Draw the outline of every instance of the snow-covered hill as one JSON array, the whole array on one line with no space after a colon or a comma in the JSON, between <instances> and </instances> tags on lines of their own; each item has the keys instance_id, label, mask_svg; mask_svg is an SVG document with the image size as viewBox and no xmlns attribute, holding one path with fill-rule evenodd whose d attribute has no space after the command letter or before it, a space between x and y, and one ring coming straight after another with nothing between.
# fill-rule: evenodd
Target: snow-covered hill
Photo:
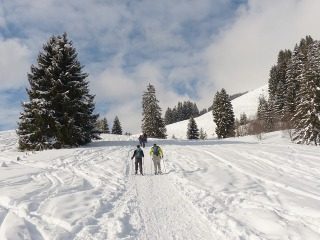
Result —
<instances>
[{"instance_id":1,"label":"snow-covered hill","mask_svg":"<svg viewBox=\"0 0 320 240\"><path fill-rule=\"evenodd\" d=\"M118 239L169 240L173 239L194 240L239 240L260 239L268 240L283 239L320 240L320 156L319 147L291 144L285 132L276 132L264 135L261 143L251 136L222 140L192 141L184 140L162 140L150 139L145 151L144 168L145 176L134 175L130 157L137 142L131 138L125 136L103 135L103 139L95 142L85 147L37 152L19 152L16 148L17 138L14 131L0 132L0 240L95 240ZM162 146L165 156L164 175L153 175L151 160L147 154L153 142L157 142Z\"/></svg>"},{"instance_id":2,"label":"snow-covered hill","mask_svg":"<svg viewBox=\"0 0 320 240\"><path fill-rule=\"evenodd\" d=\"M237 98L232 101L233 108L236 118L240 119L240 114L245 113L250 118L254 117L256 113L258 106L258 100L261 95L268 96L268 86L266 85L255 90L249 92ZM211 111L201 116L194 119L195 120L199 129L202 127L209 137L207 138L212 138L215 131L215 125L213 121L212 111ZM187 128L189 120L182 121L172 124L166 126L168 138L172 138L174 136L179 139L186 139Z\"/></svg>"}]
</instances>

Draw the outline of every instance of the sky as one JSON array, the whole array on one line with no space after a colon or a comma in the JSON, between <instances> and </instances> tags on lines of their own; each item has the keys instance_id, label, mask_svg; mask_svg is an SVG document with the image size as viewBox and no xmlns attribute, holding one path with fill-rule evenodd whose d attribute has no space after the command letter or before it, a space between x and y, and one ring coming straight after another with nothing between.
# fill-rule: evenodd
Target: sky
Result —
<instances>
[{"instance_id":1,"label":"sky","mask_svg":"<svg viewBox=\"0 0 320 240\"><path fill-rule=\"evenodd\" d=\"M164 114L167 107L174 107L179 101L190 100L197 103L199 110L210 107L215 91L225 88L229 94L252 90L267 84L269 71L272 65L276 64L277 54L280 49L293 49L294 45L303 37L310 35L315 39L320 39L320 1L308 0L128 0L0 0L0 130L15 129L22 109L20 103L28 100L25 89L29 87L27 77L31 65L35 63L44 43L53 35L67 33L77 51L80 63L85 66L83 70L89 74L90 92L95 95L96 111L112 125L114 118L118 116L124 132L137 133L141 132L142 95L149 83L155 86L158 100Z\"/></svg>"}]
</instances>

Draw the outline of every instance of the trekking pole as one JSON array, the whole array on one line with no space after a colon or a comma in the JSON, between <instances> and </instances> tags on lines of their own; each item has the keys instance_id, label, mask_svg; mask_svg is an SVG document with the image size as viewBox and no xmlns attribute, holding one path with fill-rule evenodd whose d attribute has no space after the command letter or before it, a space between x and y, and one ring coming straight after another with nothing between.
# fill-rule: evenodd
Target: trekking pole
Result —
<instances>
[{"instance_id":1,"label":"trekking pole","mask_svg":"<svg viewBox=\"0 0 320 240\"><path fill-rule=\"evenodd\" d=\"M134 167L133 163L133 159L131 159L132 164L130 165L132 165L131 169L131 173L133 176L133 171Z\"/></svg>"},{"instance_id":2,"label":"trekking pole","mask_svg":"<svg viewBox=\"0 0 320 240\"><path fill-rule=\"evenodd\" d=\"M163 162L164 170L165 173L167 173L165 163L164 158L162 158Z\"/></svg>"},{"instance_id":3,"label":"trekking pole","mask_svg":"<svg viewBox=\"0 0 320 240\"><path fill-rule=\"evenodd\" d=\"M143 170L140 171L143 173L144 175L145 171L144 158L143 156L142 160Z\"/></svg>"},{"instance_id":4,"label":"trekking pole","mask_svg":"<svg viewBox=\"0 0 320 240\"><path fill-rule=\"evenodd\" d=\"M131 173L133 173L133 166L134 168L133 163L133 159L131 159L129 153L135 149L130 149L129 151L128 149L127 155L128 157L131 161L132 162L131 167Z\"/></svg>"}]
</instances>

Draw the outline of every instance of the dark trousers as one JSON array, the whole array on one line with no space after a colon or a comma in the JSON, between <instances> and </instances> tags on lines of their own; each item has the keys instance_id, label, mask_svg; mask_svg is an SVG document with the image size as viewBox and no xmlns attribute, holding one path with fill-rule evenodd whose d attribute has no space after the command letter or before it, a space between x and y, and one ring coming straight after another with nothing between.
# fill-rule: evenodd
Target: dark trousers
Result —
<instances>
[{"instance_id":1,"label":"dark trousers","mask_svg":"<svg viewBox=\"0 0 320 240\"><path fill-rule=\"evenodd\" d=\"M135 158L135 172L136 174L138 170L138 166L139 164L140 173L142 174L143 173L142 166L142 158Z\"/></svg>"}]
</instances>

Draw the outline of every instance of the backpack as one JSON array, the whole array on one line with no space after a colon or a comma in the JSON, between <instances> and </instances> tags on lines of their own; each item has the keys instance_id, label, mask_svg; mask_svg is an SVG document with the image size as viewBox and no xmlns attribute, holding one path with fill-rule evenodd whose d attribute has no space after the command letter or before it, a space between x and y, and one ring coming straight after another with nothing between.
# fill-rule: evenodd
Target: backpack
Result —
<instances>
[{"instance_id":1,"label":"backpack","mask_svg":"<svg viewBox=\"0 0 320 240\"><path fill-rule=\"evenodd\" d=\"M154 146L153 149L153 155L158 156L159 156L160 152L159 150L159 146Z\"/></svg>"},{"instance_id":2,"label":"backpack","mask_svg":"<svg viewBox=\"0 0 320 240\"><path fill-rule=\"evenodd\" d=\"M135 157L138 158L142 158L143 156L143 154L142 149L138 148L136 151Z\"/></svg>"}]
</instances>

